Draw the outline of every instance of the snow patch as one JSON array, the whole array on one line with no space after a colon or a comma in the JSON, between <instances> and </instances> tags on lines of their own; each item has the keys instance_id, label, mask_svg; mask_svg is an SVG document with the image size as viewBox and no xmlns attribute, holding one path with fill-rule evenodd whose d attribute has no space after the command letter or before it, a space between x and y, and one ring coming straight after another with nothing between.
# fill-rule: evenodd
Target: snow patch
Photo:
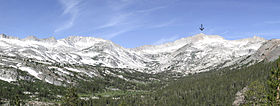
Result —
<instances>
[{"instance_id":1,"label":"snow patch","mask_svg":"<svg viewBox=\"0 0 280 106\"><path fill-rule=\"evenodd\" d=\"M78 72L78 73L83 71L80 71L80 70L68 67L64 67L66 69L74 72Z\"/></svg>"},{"instance_id":2,"label":"snow patch","mask_svg":"<svg viewBox=\"0 0 280 106\"><path fill-rule=\"evenodd\" d=\"M16 81L16 80L9 78L0 77L0 81L1 80L8 82Z\"/></svg>"},{"instance_id":3,"label":"snow patch","mask_svg":"<svg viewBox=\"0 0 280 106\"><path fill-rule=\"evenodd\" d=\"M20 70L28 72L30 74L38 79L42 80L41 79L40 77L37 76L42 73L39 73L36 71L29 67L19 67Z\"/></svg>"}]
</instances>

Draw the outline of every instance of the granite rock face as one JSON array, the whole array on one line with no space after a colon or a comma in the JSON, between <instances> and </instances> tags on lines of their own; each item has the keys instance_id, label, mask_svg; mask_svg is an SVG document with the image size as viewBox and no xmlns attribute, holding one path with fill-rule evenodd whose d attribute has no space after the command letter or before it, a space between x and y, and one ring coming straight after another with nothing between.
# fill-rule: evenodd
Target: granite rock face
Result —
<instances>
[{"instance_id":1,"label":"granite rock face","mask_svg":"<svg viewBox=\"0 0 280 106\"><path fill-rule=\"evenodd\" d=\"M275 59L279 58L280 54L280 39L271 39L273 40L269 40L264 43L256 52L256 53L251 56L251 59L254 60L260 60L258 61L264 60L269 62L272 61L277 60Z\"/></svg>"}]
</instances>

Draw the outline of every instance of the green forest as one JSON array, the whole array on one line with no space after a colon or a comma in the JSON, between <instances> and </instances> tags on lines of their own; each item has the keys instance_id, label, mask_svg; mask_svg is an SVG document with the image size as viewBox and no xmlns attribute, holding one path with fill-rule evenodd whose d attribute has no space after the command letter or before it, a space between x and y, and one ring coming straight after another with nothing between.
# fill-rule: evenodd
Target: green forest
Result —
<instances>
[{"instance_id":1,"label":"green forest","mask_svg":"<svg viewBox=\"0 0 280 106\"><path fill-rule=\"evenodd\" d=\"M34 100L55 103L52 105L57 105L61 104L67 106L91 106L89 105L100 106L108 105L117 106L177 106L184 105L193 106L226 105L232 105L235 99L237 92L245 88L248 88L244 94L245 100L241 105L278 105L280 101L279 91L280 77L280 58L276 62L261 62L247 67L246 65L238 67L229 67L221 69L189 75L182 77L178 77L164 76L166 73L155 75L151 75L138 73L139 76L160 77L158 78L168 77L168 80L164 79L160 81L153 81L145 83L126 82L126 81L119 79L111 80L115 78L99 79L95 79L91 81L80 81L78 85L70 86L54 86L54 85L39 81L23 81L21 80L16 82L10 83L4 81L0 81L0 93L1 103L9 102L9 103L14 105L25 104L30 100ZM108 87L114 87L119 89L108 89ZM32 94L36 94L36 97L31 97ZM31 94L26 93L25 91L31 92ZM56 96L60 94L60 97Z\"/></svg>"}]
</instances>

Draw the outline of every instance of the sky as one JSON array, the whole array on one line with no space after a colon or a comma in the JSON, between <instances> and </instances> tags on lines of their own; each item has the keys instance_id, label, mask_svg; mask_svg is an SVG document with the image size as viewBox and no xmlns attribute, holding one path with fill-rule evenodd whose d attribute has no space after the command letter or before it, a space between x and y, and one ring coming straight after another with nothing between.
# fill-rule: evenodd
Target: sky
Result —
<instances>
[{"instance_id":1,"label":"sky","mask_svg":"<svg viewBox=\"0 0 280 106\"><path fill-rule=\"evenodd\" d=\"M202 33L209 35L218 35L222 36L226 39L232 40L246 38L256 36L264 37L266 39L280 38L280 0L0 0L0 32L5 34L22 38L32 35L41 38L55 37L57 39L61 39L70 36L87 36L106 39L111 41L126 48L132 48L147 45L155 45L173 41L182 38L201 33L199 29L201 23L206 28Z\"/></svg>"}]
</instances>

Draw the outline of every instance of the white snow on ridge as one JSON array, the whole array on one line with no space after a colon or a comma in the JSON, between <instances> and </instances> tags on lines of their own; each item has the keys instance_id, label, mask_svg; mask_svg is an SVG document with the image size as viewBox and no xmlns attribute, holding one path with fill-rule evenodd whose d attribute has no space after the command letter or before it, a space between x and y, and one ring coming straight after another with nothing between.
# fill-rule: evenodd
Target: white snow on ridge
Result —
<instances>
[{"instance_id":1,"label":"white snow on ridge","mask_svg":"<svg viewBox=\"0 0 280 106\"><path fill-rule=\"evenodd\" d=\"M78 72L78 73L83 71L80 71L80 70L68 67L64 67L66 69L74 72Z\"/></svg>"},{"instance_id":2,"label":"white snow on ridge","mask_svg":"<svg viewBox=\"0 0 280 106\"><path fill-rule=\"evenodd\" d=\"M0 81L1 80L8 82L16 81L16 80L9 78L0 77Z\"/></svg>"},{"instance_id":3,"label":"white snow on ridge","mask_svg":"<svg viewBox=\"0 0 280 106\"><path fill-rule=\"evenodd\" d=\"M29 67L19 67L20 70L28 72L30 74L38 79L42 79L41 78L37 76L40 74L41 74L41 72L37 72L31 68Z\"/></svg>"},{"instance_id":4,"label":"white snow on ridge","mask_svg":"<svg viewBox=\"0 0 280 106\"><path fill-rule=\"evenodd\" d=\"M69 75L71 74L69 72L57 67L52 67L54 66L50 67L47 68L51 69L57 69L59 72Z\"/></svg>"},{"instance_id":5,"label":"white snow on ridge","mask_svg":"<svg viewBox=\"0 0 280 106\"><path fill-rule=\"evenodd\" d=\"M45 79L46 82L50 84L53 84L53 82L49 81L51 80Z\"/></svg>"},{"instance_id":6,"label":"white snow on ridge","mask_svg":"<svg viewBox=\"0 0 280 106\"><path fill-rule=\"evenodd\" d=\"M0 63L0 65L4 66L6 64Z\"/></svg>"}]
</instances>

